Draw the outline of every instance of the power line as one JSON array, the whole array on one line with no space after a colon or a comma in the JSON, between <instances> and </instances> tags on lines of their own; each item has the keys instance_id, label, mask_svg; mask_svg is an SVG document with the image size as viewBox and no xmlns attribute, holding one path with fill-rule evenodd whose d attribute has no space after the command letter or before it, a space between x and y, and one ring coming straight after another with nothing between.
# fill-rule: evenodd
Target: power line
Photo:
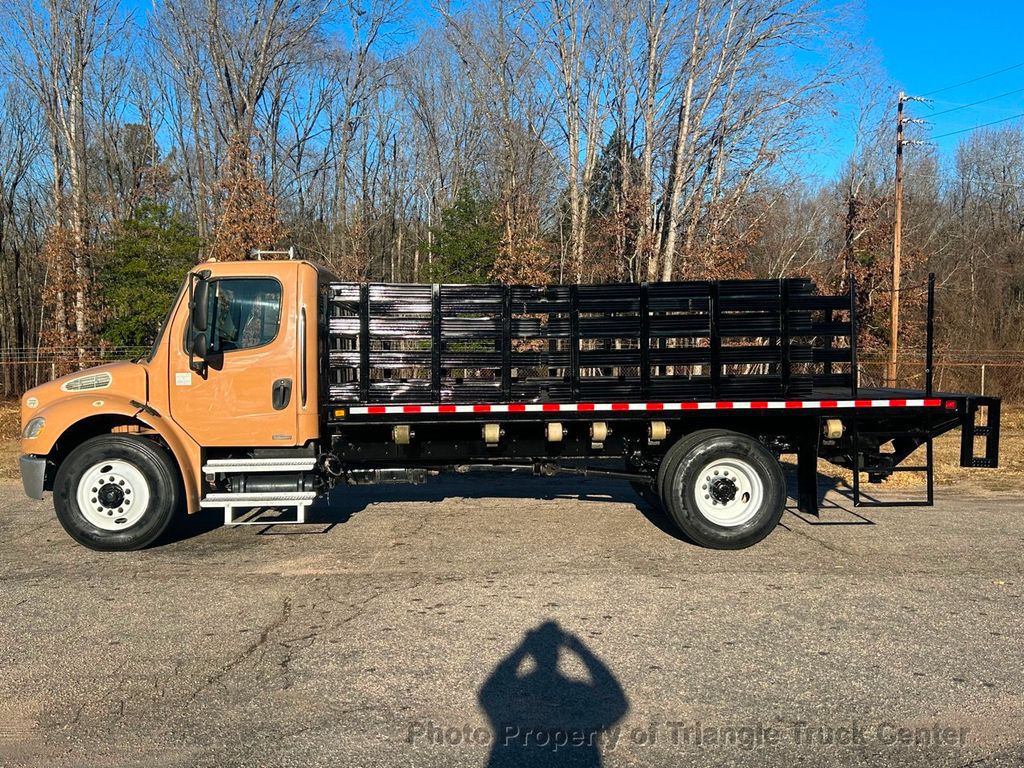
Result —
<instances>
[{"instance_id":1,"label":"power line","mask_svg":"<svg viewBox=\"0 0 1024 768\"><path fill-rule=\"evenodd\" d=\"M921 95L928 96L947 91L991 77L1005 72L1024 67L1024 61L1005 68L986 74L958 83L928 92Z\"/></svg>"},{"instance_id":2,"label":"power line","mask_svg":"<svg viewBox=\"0 0 1024 768\"><path fill-rule=\"evenodd\" d=\"M1024 113L1020 113L1009 117L972 127L958 130L931 137L932 142L933 141L950 136L976 130L1009 121L1024 117Z\"/></svg>"},{"instance_id":3,"label":"power line","mask_svg":"<svg viewBox=\"0 0 1024 768\"><path fill-rule=\"evenodd\" d=\"M957 106L931 114L930 117L934 117L957 111L963 109L979 105L1008 96L1024 92L1024 88L1020 88L1015 90L970 103Z\"/></svg>"},{"instance_id":4,"label":"power line","mask_svg":"<svg viewBox=\"0 0 1024 768\"><path fill-rule=\"evenodd\" d=\"M930 174L911 171L907 175L908 179L917 180L931 180L953 185L964 182L991 187L998 187L1024 190L1024 183L1014 181L994 179L987 179L972 175L947 174L949 175Z\"/></svg>"}]
</instances>

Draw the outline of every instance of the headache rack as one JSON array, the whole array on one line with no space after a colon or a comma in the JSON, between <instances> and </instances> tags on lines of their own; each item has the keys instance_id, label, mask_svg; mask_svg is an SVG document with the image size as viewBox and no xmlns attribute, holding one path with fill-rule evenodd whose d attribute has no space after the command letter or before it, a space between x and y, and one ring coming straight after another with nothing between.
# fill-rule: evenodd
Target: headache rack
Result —
<instances>
[{"instance_id":1,"label":"headache rack","mask_svg":"<svg viewBox=\"0 0 1024 768\"><path fill-rule=\"evenodd\" d=\"M626 401L655 399L810 398L819 387L857 390L854 290L839 296L818 295L809 279L680 281L675 283L531 286L331 283L328 288L327 402L331 404Z\"/></svg>"}]
</instances>

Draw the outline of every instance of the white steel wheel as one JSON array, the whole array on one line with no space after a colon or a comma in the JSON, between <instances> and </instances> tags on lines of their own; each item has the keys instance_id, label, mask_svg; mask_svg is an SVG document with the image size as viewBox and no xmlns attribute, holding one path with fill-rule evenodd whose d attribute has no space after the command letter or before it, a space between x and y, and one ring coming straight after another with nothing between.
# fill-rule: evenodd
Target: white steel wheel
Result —
<instances>
[{"instance_id":1,"label":"white steel wheel","mask_svg":"<svg viewBox=\"0 0 1024 768\"><path fill-rule=\"evenodd\" d=\"M764 500L765 492L764 484L760 474L750 463L740 458L726 457L710 461L698 473L698 486L693 490L698 512L711 523L727 528L741 526L748 522L758 513Z\"/></svg>"},{"instance_id":2,"label":"white steel wheel","mask_svg":"<svg viewBox=\"0 0 1024 768\"><path fill-rule=\"evenodd\" d=\"M57 468L53 481L53 501L58 520L67 533L80 544L98 551L123 551L141 549L157 541L178 513L184 511L184 495L181 475L171 453L160 444L146 437L127 434L102 434L84 441L64 457Z\"/></svg>"},{"instance_id":3,"label":"white steel wheel","mask_svg":"<svg viewBox=\"0 0 1024 768\"><path fill-rule=\"evenodd\" d=\"M79 509L88 523L104 531L118 531L130 528L144 516L150 504L150 486L145 476L139 468L124 459L113 458L92 465L82 474L77 486L76 499Z\"/></svg>"},{"instance_id":4,"label":"white steel wheel","mask_svg":"<svg viewBox=\"0 0 1024 768\"><path fill-rule=\"evenodd\" d=\"M661 494L666 511L684 535L697 544L718 549L737 549L750 546L760 541L776 527L784 511L786 496L785 478L778 460L760 441L749 435L725 430L709 429L687 435L669 449L659 470Z\"/></svg>"}]
</instances>

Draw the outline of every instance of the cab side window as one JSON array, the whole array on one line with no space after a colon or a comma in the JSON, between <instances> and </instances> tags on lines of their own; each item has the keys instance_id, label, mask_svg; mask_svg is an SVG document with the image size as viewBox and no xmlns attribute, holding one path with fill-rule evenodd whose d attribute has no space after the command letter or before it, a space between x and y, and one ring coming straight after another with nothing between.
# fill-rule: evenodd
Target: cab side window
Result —
<instances>
[{"instance_id":1,"label":"cab side window","mask_svg":"<svg viewBox=\"0 0 1024 768\"><path fill-rule=\"evenodd\" d=\"M280 327L281 287L277 280L266 278L221 278L213 281L210 287L210 303L209 315L213 320L213 332L210 339L210 351L214 353L253 348L263 346L273 341Z\"/></svg>"}]
</instances>

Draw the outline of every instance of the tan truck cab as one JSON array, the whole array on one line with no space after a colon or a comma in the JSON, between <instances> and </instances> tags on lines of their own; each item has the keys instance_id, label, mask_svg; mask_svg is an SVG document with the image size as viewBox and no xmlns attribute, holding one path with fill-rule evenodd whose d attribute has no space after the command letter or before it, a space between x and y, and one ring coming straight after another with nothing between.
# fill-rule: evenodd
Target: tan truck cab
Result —
<instances>
[{"instance_id":1,"label":"tan truck cab","mask_svg":"<svg viewBox=\"0 0 1024 768\"><path fill-rule=\"evenodd\" d=\"M200 508L203 449L218 446L281 448L306 446L318 438L317 337L318 285L325 275L305 260L206 263L197 268L179 294L149 355L131 362L115 362L68 375L29 390L22 398L22 475L26 494L35 499L52 489L58 514L79 541L100 548L144 546L162 533L180 502L192 513ZM189 321L203 313L211 325L197 333ZM204 299L207 311L190 314L190 305ZM194 337L200 337L201 358L196 356ZM144 516L151 524L139 526Z\"/></svg>"}]
</instances>

